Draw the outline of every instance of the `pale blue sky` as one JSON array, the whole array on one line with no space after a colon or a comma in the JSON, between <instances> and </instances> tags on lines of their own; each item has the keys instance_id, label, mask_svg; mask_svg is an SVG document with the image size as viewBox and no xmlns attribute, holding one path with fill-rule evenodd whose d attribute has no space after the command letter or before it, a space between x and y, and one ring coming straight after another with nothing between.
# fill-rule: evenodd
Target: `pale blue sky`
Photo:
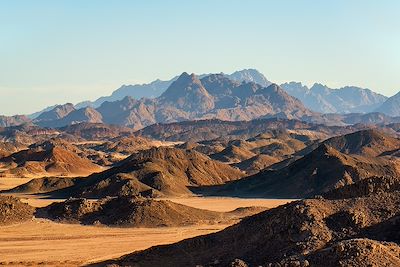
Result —
<instances>
[{"instance_id":1,"label":"pale blue sky","mask_svg":"<svg viewBox=\"0 0 400 267\"><path fill-rule=\"evenodd\" d=\"M256 68L265 74L267 78L278 83L287 81L320 82L332 87L355 85L370 88L389 96L395 94L400 88L400 0L377 1L355 0L320 1L314 0L202 0L194 1L153 0L133 1L70 0L44 1L0 0L0 114L30 113L55 103L76 102L109 94L120 85L152 81L157 78L168 79L184 71L197 73L228 72L245 68Z\"/></svg>"}]
</instances>

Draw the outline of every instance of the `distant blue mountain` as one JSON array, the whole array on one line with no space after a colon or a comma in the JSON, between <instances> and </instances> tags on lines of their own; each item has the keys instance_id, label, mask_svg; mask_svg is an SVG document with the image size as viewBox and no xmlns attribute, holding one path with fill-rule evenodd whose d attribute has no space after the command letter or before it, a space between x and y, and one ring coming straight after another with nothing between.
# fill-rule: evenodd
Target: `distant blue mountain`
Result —
<instances>
[{"instance_id":1,"label":"distant blue mountain","mask_svg":"<svg viewBox=\"0 0 400 267\"><path fill-rule=\"evenodd\" d=\"M314 111L322 113L365 113L372 112L386 101L387 97L372 91L371 90L353 86L348 86L337 89L333 89L321 84L316 83L310 88L298 82L283 83L281 87L291 95L301 100L306 107Z\"/></svg>"}]
</instances>

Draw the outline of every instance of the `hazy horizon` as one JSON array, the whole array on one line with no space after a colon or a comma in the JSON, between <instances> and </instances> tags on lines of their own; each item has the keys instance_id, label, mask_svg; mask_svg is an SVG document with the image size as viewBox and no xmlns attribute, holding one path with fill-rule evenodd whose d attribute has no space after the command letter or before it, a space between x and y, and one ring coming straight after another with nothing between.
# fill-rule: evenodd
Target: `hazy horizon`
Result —
<instances>
[{"instance_id":1,"label":"hazy horizon","mask_svg":"<svg viewBox=\"0 0 400 267\"><path fill-rule=\"evenodd\" d=\"M398 74L400 67L400 21L396 19L400 9L400 2L387 0L382 2L354 0L316 3L312 1L261 1L253 0L245 3L241 1L200 1L187 3L178 1L148 1L141 3L122 1L111 2L103 1L37 1L33 2L13 1L3 1L0 5L0 20L2 33L0 37L0 71L1 115L29 114L55 104L74 103L109 95L123 84L147 83L157 79L167 80L183 72L206 73L228 73L247 68L256 68L272 82L281 83L295 81L310 85L316 82L335 88L352 85L370 89L387 96L395 95L400 89Z\"/></svg>"}]
</instances>

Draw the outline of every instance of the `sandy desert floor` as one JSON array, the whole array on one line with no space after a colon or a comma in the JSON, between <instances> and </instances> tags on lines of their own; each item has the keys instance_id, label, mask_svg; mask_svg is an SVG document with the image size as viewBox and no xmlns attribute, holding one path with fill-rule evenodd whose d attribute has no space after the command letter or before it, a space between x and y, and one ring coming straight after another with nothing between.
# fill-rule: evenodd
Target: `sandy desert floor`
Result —
<instances>
[{"instance_id":1,"label":"sandy desert floor","mask_svg":"<svg viewBox=\"0 0 400 267\"><path fill-rule=\"evenodd\" d=\"M0 227L0 265L29 266L75 266L117 257L137 250L141 250L156 245L172 243L180 240L221 230L229 226L224 224L192 226L188 227L144 228L116 228L97 226L87 226L75 224L62 224L43 219L35 218L31 221L19 224ZM168 200L194 207L217 211L229 211L239 207L260 206L272 208L286 203L291 200L250 199L205 197L188 197L186 198L174 198ZM32 195L16 195L26 202L35 207L41 207L60 200L48 199ZM0 189L7 189L28 181L29 179L0 178Z\"/></svg>"},{"instance_id":2,"label":"sandy desert floor","mask_svg":"<svg viewBox=\"0 0 400 267\"><path fill-rule=\"evenodd\" d=\"M223 229L228 225L212 225L172 228L117 228L54 223L50 221L41 219L33 219L33 220L22 224L0 227L0 265L35 266L39 265L52 266L76 266L91 262L114 258L133 251L140 250L156 245L172 243L183 239L213 232Z\"/></svg>"},{"instance_id":3,"label":"sandy desert floor","mask_svg":"<svg viewBox=\"0 0 400 267\"><path fill-rule=\"evenodd\" d=\"M12 188L25 183L31 180L33 178L8 178L0 177L0 190L4 190Z\"/></svg>"}]
</instances>

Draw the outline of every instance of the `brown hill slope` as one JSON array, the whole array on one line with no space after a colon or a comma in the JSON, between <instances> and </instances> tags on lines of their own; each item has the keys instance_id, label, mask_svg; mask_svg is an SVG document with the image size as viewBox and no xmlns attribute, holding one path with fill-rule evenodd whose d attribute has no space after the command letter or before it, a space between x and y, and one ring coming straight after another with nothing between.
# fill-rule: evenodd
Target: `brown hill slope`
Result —
<instances>
[{"instance_id":1,"label":"brown hill slope","mask_svg":"<svg viewBox=\"0 0 400 267\"><path fill-rule=\"evenodd\" d=\"M264 169L280 161L279 158L278 158L263 154L260 154L255 156L237 163L236 163L232 165L244 171L248 174L255 174Z\"/></svg>"},{"instance_id":2,"label":"brown hill slope","mask_svg":"<svg viewBox=\"0 0 400 267\"><path fill-rule=\"evenodd\" d=\"M28 220L32 219L35 209L27 204L21 202L18 198L7 196L0 196L0 225L10 224L17 223Z\"/></svg>"},{"instance_id":3,"label":"brown hill slope","mask_svg":"<svg viewBox=\"0 0 400 267\"><path fill-rule=\"evenodd\" d=\"M187 187L195 187L205 185L211 185L222 184L243 177L244 173L228 165L213 160L199 152L174 148L158 147L136 153L121 162L116 166L110 169L97 174L93 174L72 187L65 190L64 194L80 197L101 197L110 196L148 194L183 195L192 193Z\"/></svg>"},{"instance_id":4,"label":"brown hill slope","mask_svg":"<svg viewBox=\"0 0 400 267\"><path fill-rule=\"evenodd\" d=\"M396 242L400 241L398 233L394 234L399 224L398 215L400 211L400 192L395 192L361 198L342 200L331 200L315 199L298 201L246 218L237 224L217 233L188 239L171 245L158 246L122 257L117 260L99 264L102 266L109 263L115 266L198 266L227 266L236 259L240 259L252 266L324 266L325 260L328 266L349 266L337 264L341 258L348 263L364 261L362 266L369 266L369 262L377 264L381 259L383 263L399 263L400 257L398 244L381 242L382 240ZM359 240L353 238L367 238L379 241ZM181 252L191 256L185 258Z\"/></svg>"},{"instance_id":5,"label":"brown hill slope","mask_svg":"<svg viewBox=\"0 0 400 267\"><path fill-rule=\"evenodd\" d=\"M72 199L58 203L54 203L37 211L38 216L43 217L62 222L89 224L101 224L113 226L134 227L170 227L185 226L195 224L212 224L239 218L234 212L222 213L194 208L169 201L127 197L118 197L116 198L107 198L98 200ZM261 212L262 209L251 208L247 210L252 213Z\"/></svg>"},{"instance_id":6,"label":"brown hill slope","mask_svg":"<svg viewBox=\"0 0 400 267\"><path fill-rule=\"evenodd\" d=\"M8 167L8 170L4 173L14 175L43 175L86 175L96 171L100 171L100 167L94 164L90 160L81 157L77 155L78 149L75 147L61 140L51 140L41 143L32 145L27 149L14 153L7 157L0 159L0 163Z\"/></svg>"},{"instance_id":7,"label":"brown hill slope","mask_svg":"<svg viewBox=\"0 0 400 267\"><path fill-rule=\"evenodd\" d=\"M237 163L255 156L255 154L249 150L235 146L236 145L230 145L220 152L210 155L211 158L222 162L231 163Z\"/></svg>"},{"instance_id":8,"label":"brown hill slope","mask_svg":"<svg viewBox=\"0 0 400 267\"><path fill-rule=\"evenodd\" d=\"M323 143L315 150L285 167L277 170L264 170L259 173L225 185L206 190L202 193L207 193L219 195L229 195L259 197L298 198L308 197L326 192L361 180L373 176L379 176L400 177L398 170L398 163L382 158L374 158L355 155L350 156L342 153Z\"/></svg>"}]
</instances>

